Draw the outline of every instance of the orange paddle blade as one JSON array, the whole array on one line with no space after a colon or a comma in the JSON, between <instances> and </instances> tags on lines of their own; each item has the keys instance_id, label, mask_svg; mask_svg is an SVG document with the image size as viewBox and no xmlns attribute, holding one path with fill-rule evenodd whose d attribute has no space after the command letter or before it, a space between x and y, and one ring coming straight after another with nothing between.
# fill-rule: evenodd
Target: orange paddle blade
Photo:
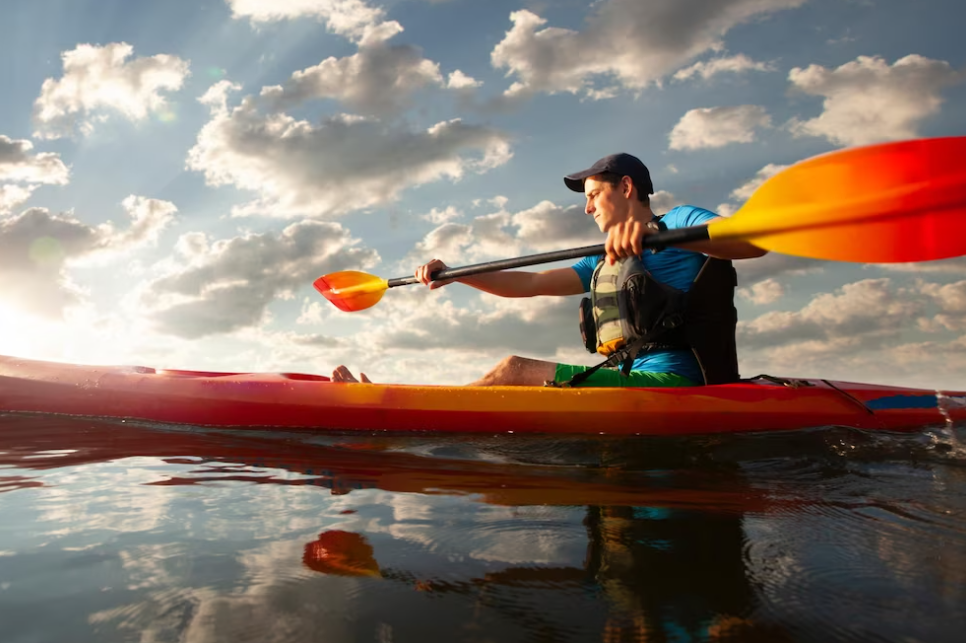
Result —
<instances>
[{"instance_id":1,"label":"orange paddle blade","mask_svg":"<svg viewBox=\"0 0 966 643\"><path fill-rule=\"evenodd\" d=\"M847 149L815 157L789 167L766 181L734 216L714 222L708 228L710 239L743 238L762 248L786 254L829 260L883 263L937 260L966 254L966 136L905 141Z\"/></svg>"},{"instance_id":2,"label":"orange paddle blade","mask_svg":"<svg viewBox=\"0 0 966 643\"><path fill-rule=\"evenodd\" d=\"M314 281L313 285L323 296L340 309L346 312L354 312L368 308L379 302L388 287L388 282L384 279L359 271L343 271L322 276Z\"/></svg>"},{"instance_id":3,"label":"orange paddle blade","mask_svg":"<svg viewBox=\"0 0 966 643\"><path fill-rule=\"evenodd\" d=\"M374 557L373 547L369 544L365 537L357 533L338 530L321 532L316 540L305 545L303 556L303 564L316 572L346 576L380 577L381 573L377 562Z\"/></svg>"}]
</instances>

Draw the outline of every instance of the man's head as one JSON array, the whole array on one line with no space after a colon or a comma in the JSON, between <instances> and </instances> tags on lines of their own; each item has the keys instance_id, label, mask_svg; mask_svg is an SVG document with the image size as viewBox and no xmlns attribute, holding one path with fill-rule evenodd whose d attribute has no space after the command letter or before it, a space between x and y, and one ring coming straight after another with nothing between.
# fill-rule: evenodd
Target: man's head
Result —
<instances>
[{"instance_id":1,"label":"man's head","mask_svg":"<svg viewBox=\"0 0 966 643\"><path fill-rule=\"evenodd\" d=\"M584 193L587 199L585 210L587 214L593 216L602 232L607 232L615 222L627 220L642 204L649 212L649 195L654 192L648 169L640 160L630 154L620 153L602 158L586 170L566 176L564 180L569 189Z\"/></svg>"}]
</instances>

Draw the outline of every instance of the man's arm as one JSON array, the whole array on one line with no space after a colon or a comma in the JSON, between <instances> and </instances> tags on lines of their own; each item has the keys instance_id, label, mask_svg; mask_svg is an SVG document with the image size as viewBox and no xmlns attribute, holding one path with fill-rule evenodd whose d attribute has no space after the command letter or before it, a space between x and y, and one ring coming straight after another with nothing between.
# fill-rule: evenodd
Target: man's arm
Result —
<instances>
[{"instance_id":1,"label":"man's arm","mask_svg":"<svg viewBox=\"0 0 966 643\"><path fill-rule=\"evenodd\" d=\"M539 272L517 271L503 271L472 276L459 279L458 282L497 296L508 297L560 296L583 294L584 288L581 280L574 268L566 267Z\"/></svg>"}]
</instances>

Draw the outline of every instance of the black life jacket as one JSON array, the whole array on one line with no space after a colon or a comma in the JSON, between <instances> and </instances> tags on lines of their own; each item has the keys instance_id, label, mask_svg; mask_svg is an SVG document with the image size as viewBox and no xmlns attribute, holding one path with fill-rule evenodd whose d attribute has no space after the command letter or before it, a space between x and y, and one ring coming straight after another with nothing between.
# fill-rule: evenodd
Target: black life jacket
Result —
<instances>
[{"instance_id":1,"label":"black life jacket","mask_svg":"<svg viewBox=\"0 0 966 643\"><path fill-rule=\"evenodd\" d=\"M637 257L629 257L609 267L604 260L597 265L592 281L592 297L581 300L581 331L587 351L609 356L608 360L593 369L621 364L623 373L628 374L635 358L647 353L660 350L689 349L695 356L702 372L704 384L730 383L739 380L735 334L737 319L734 297L737 280L731 261L707 257L687 293L655 280ZM577 384L594 371L574 377L568 384Z\"/></svg>"}]
</instances>

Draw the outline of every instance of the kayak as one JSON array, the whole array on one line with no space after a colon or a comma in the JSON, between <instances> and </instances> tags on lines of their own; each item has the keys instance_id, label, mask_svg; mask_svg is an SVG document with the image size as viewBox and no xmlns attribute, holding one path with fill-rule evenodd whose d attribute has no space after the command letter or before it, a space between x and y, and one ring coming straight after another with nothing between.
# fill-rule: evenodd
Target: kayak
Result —
<instances>
[{"instance_id":1,"label":"kayak","mask_svg":"<svg viewBox=\"0 0 966 643\"><path fill-rule=\"evenodd\" d=\"M824 380L760 376L730 384L679 388L609 388L473 387L333 383L326 376L297 373L231 373L158 369L141 366L100 366L68 364L0 356L0 411L58 414L216 427L280 427L318 431L402 431L640 435L702 434L789 430L828 426L841 426L872 430L910 431L966 419L966 392L951 392Z\"/></svg>"}]
</instances>

